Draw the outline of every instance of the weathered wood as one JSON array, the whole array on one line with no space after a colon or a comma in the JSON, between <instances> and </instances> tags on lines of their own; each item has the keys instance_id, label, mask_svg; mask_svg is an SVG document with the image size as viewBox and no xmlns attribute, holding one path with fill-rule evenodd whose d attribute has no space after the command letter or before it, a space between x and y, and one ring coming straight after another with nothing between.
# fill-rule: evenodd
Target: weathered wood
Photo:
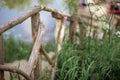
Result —
<instances>
[{"instance_id":1,"label":"weathered wood","mask_svg":"<svg viewBox=\"0 0 120 80\"><path fill-rule=\"evenodd\" d=\"M32 71L36 68L36 65L39 59L39 54L40 56L39 51L43 41L44 31L45 33L44 29L44 25L41 23L40 22L38 33L34 44L33 47L29 60L27 65L25 69L25 72L28 73L26 74L30 76Z\"/></svg>"},{"instance_id":2,"label":"weathered wood","mask_svg":"<svg viewBox=\"0 0 120 80\"><path fill-rule=\"evenodd\" d=\"M52 13L53 17L57 18L58 19L62 19L64 15L65 16L66 16L68 21L73 21L70 16L65 15L59 12L55 9L51 9L43 6L34 6L33 8L21 16L17 17L16 19L12 20L5 24L1 25L0 26L0 34L11 28L16 26L16 25L21 23L31 16L35 14L36 13L37 13L42 10L47 11ZM85 18L85 23L88 24L88 22ZM99 26L95 24L96 25L93 24L93 26ZM57 15L54 15L55 14ZM81 23L81 22L80 21L80 23Z\"/></svg>"},{"instance_id":3,"label":"weathered wood","mask_svg":"<svg viewBox=\"0 0 120 80\"><path fill-rule=\"evenodd\" d=\"M4 63L4 57L3 44L3 37L4 36L0 35L0 65L3 65ZM4 80L4 71L2 70L0 70L0 79L3 80Z\"/></svg>"},{"instance_id":4,"label":"weathered wood","mask_svg":"<svg viewBox=\"0 0 120 80\"><path fill-rule=\"evenodd\" d=\"M17 73L21 75L28 80L33 80L33 79L29 77L26 73L19 69L15 67L11 67L6 65L0 65L0 70L9 71L10 72ZM1 78L0 78L0 80L5 80Z\"/></svg>"},{"instance_id":5,"label":"weathered wood","mask_svg":"<svg viewBox=\"0 0 120 80\"><path fill-rule=\"evenodd\" d=\"M69 35L71 43L73 43L75 40L75 29L73 25L74 25L74 24L73 20L72 22L70 22Z\"/></svg>"},{"instance_id":6,"label":"weathered wood","mask_svg":"<svg viewBox=\"0 0 120 80\"><path fill-rule=\"evenodd\" d=\"M21 23L28 18L33 15L37 13L42 10L50 12L52 12L53 17L57 18L58 19L62 19L64 15L65 16L66 16L68 21L73 21L70 16L69 16L62 14L55 9L50 9L46 7L42 6L34 6L33 8L21 16L17 17L16 19L12 20L5 24L1 25L0 26L0 34L9 29L15 26L16 25ZM54 13L54 14L53 15L53 13ZM57 15L54 15L55 14Z\"/></svg>"},{"instance_id":7,"label":"weathered wood","mask_svg":"<svg viewBox=\"0 0 120 80\"><path fill-rule=\"evenodd\" d=\"M82 26L79 25L79 21L77 20L79 20L78 15L74 14L76 15L73 15L72 17L74 21L71 22L69 31L70 37L70 39L72 43L76 43L80 45L81 48L83 48L84 44L83 46L83 42L82 39L80 39L85 37L85 32ZM79 38L79 37L76 36L76 34L79 34L81 38Z\"/></svg>"},{"instance_id":8,"label":"weathered wood","mask_svg":"<svg viewBox=\"0 0 120 80\"><path fill-rule=\"evenodd\" d=\"M58 44L57 51L59 52L61 50L63 42L65 37L66 25L67 17L65 15L62 20L62 22L59 35L57 36L59 36L58 39ZM52 70L52 73L51 80L54 80L55 79L55 75L56 71L55 71L57 67L58 57L56 57L55 64L55 65Z\"/></svg>"},{"instance_id":9,"label":"weathered wood","mask_svg":"<svg viewBox=\"0 0 120 80\"><path fill-rule=\"evenodd\" d=\"M31 19L32 31L32 38L34 43L37 35L37 34L40 22L39 16L40 18L39 13L37 13L33 15L32 14Z\"/></svg>"},{"instance_id":10,"label":"weathered wood","mask_svg":"<svg viewBox=\"0 0 120 80\"><path fill-rule=\"evenodd\" d=\"M57 19L56 20L56 24L55 31L54 35L55 33L55 40L58 41L59 36L61 27L62 21L63 20Z\"/></svg>"},{"instance_id":11,"label":"weathered wood","mask_svg":"<svg viewBox=\"0 0 120 80\"><path fill-rule=\"evenodd\" d=\"M43 47L43 45L40 50L46 58L51 66L54 67L55 65L47 54L47 53Z\"/></svg>"},{"instance_id":12,"label":"weathered wood","mask_svg":"<svg viewBox=\"0 0 120 80\"><path fill-rule=\"evenodd\" d=\"M0 34L9 29L15 26L16 25L21 23L28 18L34 14L40 11L43 7L41 6L37 7L34 7L30 10L21 16L16 18L17 19L12 20L5 24L0 26Z\"/></svg>"},{"instance_id":13,"label":"weathered wood","mask_svg":"<svg viewBox=\"0 0 120 80\"><path fill-rule=\"evenodd\" d=\"M81 24L82 24L83 21L84 23L89 25L90 23L91 16L86 15L84 14L85 15L80 15L79 18L82 19L77 21ZM99 21L101 21L95 18L92 18L92 19L94 23L92 23L93 27L98 28L99 27L98 22ZM52 17L56 18L57 19L62 19L63 18L63 14L61 17L61 15L57 13L53 13L52 11ZM73 22L74 22L74 18L71 16L66 16L68 21ZM80 21L82 20L82 22Z\"/></svg>"},{"instance_id":14,"label":"weathered wood","mask_svg":"<svg viewBox=\"0 0 120 80\"><path fill-rule=\"evenodd\" d=\"M34 70L34 80L36 80L40 78L42 71L42 65L41 60L42 62L41 57L42 59L42 55L43 54L39 53L38 58L35 69Z\"/></svg>"},{"instance_id":15,"label":"weathered wood","mask_svg":"<svg viewBox=\"0 0 120 80\"><path fill-rule=\"evenodd\" d=\"M62 44L64 40L65 36L66 25L67 17L63 17L62 22L61 29L60 30L60 34L57 36L59 36L58 43L58 51L62 50L61 49Z\"/></svg>"},{"instance_id":16,"label":"weathered wood","mask_svg":"<svg viewBox=\"0 0 120 80\"><path fill-rule=\"evenodd\" d=\"M37 13L42 10L50 12L53 12L59 14L61 17L65 14L62 14L55 9L50 9L46 7L42 6L34 6L33 8L21 16L17 17L16 19L12 20L5 24L1 25L0 26L0 34L13 27L16 25L21 23L28 18L36 13Z\"/></svg>"},{"instance_id":17,"label":"weathered wood","mask_svg":"<svg viewBox=\"0 0 120 80\"><path fill-rule=\"evenodd\" d=\"M32 35L33 43L34 43L37 36L38 30L40 24L40 20L39 16L40 18L39 13L37 13L31 16L32 30ZM41 71L41 64L39 60L41 60L39 59L37 63L36 67L34 71L34 80L38 79L40 77ZM39 55L39 58L41 58L42 55Z\"/></svg>"},{"instance_id":18,"label":"weathered wood","mask_svg":"<svg viewBox=\"0 0 120 80\"><path fill-rule=\"evenodd\" d=\"M78 33L80 33L79 29L80 30L79 26L78 17L77 15L73 15L71 18L75 21L71 21L69 30L70 38L70 39L72 43L75 42L76 42L76 38L75 34Z\"/></svg>"}]
</instances>

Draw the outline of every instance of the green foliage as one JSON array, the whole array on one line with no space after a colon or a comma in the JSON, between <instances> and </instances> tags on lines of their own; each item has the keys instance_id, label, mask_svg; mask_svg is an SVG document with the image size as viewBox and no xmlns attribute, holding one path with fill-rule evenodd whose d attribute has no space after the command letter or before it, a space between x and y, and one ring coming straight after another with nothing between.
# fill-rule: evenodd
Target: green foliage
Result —
<instances>
[{"instance_id":1,"label":"green foliage","mask_svg":"<svg viewBox=\"0 0 120 80\"><path fill-rule=\"evenodd\" d=\"M69 41L65 41L65 42L62 49L59 54L58 67L56 68L58 68L56 72L56 79L59 80L119 80L120 78L119 76L120 72L120 54L120 43L119 38L112 38L112 40L113 41L109 42L109 39L104 38L106 39L100 40L92 39L88 37L84 39L85 47L84 49L81 49L79 45L74 43L75 44L70 43Z\"/></svg>"},{"instance_id":2,"label":"green foliage","mask_svg":"<svg viewBox=\"0 0 120 80\"><path fill-rule=\"evenodd\" d=\"M42 5L48 5L52 4L54 0L38 0L38 3Z\"/></svg>"},{"instance_id":3,"label":"green foliage","mask_svg":"<svg viewBox=\"0 0 120 80\"><path fill-rule=\"evenodd\" d=\"M4 46L5 58L5 62L11 62L15 60L26 59L29 57L32 46L31 43L22 41L23 40L17 40L19 41L16 40L11 36L6 39L4 39Z\"/></svg>"},{"instance_id":4,"label":"green foliage","mask_svg":"<svg viewBox=\"0 0 120 80\"><path fill-rule=\"evenodd\" d=\"M68 8L71 15L73 14L76 14L77 13L79 0L63 0L65 4L67 6L67 10Z\"/></svg>"},{"instance_id":5,"label":"green foliage","mask_svg":"<svg viewBox=\"0 0 120 80\"><path fill-rule=\"evenodd\" d=\"M24 9L25 7L30 6L30 5L32 1L33 0L2 0L2 3L5 7L6 5L9 9L13 9L16 8L20 10Z\"/></svg>"},{"instance_id":6,"label":"green foliage","mask_svg":"<svg viewBox=\"0 0 120 80\"><path fill-rule=\"evenodd\" d=\"M33 1L34 0L2 0L0 1L2 4L1 8L5 7L6 5L9 9L13 9L17 8L18 10L22 10L26 7L30 6ZM46 5L44 6L52 4L54 0L37 0L37 2L41 5Z\"/></svg>"}]
</instances>

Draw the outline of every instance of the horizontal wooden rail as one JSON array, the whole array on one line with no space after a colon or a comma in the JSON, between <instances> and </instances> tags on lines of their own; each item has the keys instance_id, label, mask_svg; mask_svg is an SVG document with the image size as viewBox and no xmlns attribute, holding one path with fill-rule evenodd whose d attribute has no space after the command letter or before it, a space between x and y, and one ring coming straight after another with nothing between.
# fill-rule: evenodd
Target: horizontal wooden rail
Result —
<instances>
[{"instance_id":1,"label":"horizontal wooden rail","mask_svg":"<svg viewBox=\"0 0 120 80\"><path fill-rule=\"evenodd\" d=\"M41 7L33 7L33 8L21 16L13 20L8 22L8 23L5 24L0 26L0 34L9 29L17 25L18 24L22 23L22 22L34 14L40 11L41 9Z\"/></svg>"},{"instance_id":2,"label":"horizontal wooden rail","mask_svg":"<svg viewBox=\"0 0 120 80\"><path fill-rule=\"evenodd\" d=\"M64 16L66 16L60 13L55 9L50 9L46 7L42 6L34 6L33 8L21 16L17 17L16 19L12 20L5 24L1 25L0 26L0 34L13 27L17 25L18 24L22 23L24 21L28 18L35 14L36 13L37 13L42 10L50 12L59 14L60 17Z\"/></svg>"},{"instance_id":3,"label":"horizontal wooden rail","mask_svg":"<svg viewBox=\"0 0 120 80\"><path fill-rule=\"evenodd\" d=\"M21 75L28 80L34 80L30 78L26 73L21 70L14 67L12 67L5 65L0 65L0 70L9 71L15 73L17 73Z\"/></svg>"},{"instance_id":4,"label":"horizontal wooden rail","mask_svg":"<svg viewBox=\"0 0 120 80\"><path fill-rule=\"evenodd\" d=\"M59 11L55 9L51 9L44 6L38 6L40 5L36 6L35 6L27 12L23 14L23 15L16 18L17 19L12 20L5 24L1 25L0 26L0 34L13 27L21 23L27 19L28 18L42 10L49 12L51 12L53 17L59 19L61 19L65 16L66 16L68 21L74 21L74 18L71 17L67 15L65 15L59 12ZM85 19L85 23L89 24L88 23L88 21L87 23ZM82 22L80 21L79 21L80 23ZM96 28L96 23L95 26ZM88 18L89 18L89 17L88 16ZM83 21L84 23L84 20ZM94 26L94 25L93 24L93 26Z\"/></svg>"}]
</instances>

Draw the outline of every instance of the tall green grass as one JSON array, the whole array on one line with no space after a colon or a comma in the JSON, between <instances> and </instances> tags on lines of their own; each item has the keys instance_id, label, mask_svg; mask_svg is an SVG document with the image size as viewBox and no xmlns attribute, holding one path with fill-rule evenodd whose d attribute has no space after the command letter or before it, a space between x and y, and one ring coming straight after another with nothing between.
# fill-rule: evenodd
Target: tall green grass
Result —
<instances>
[{"instance_id":1,"label":"tall green grass","mask_svg":"<svg viewBox=\"0 0 120 80\"><path fill-rule=\"evenodd\" d=\"M83 40L84 46L85 47L81 49L79 45L74 43L72 45L69 40L65 41L64 45L63 45L62 49L59 54L59 58L58 63L56 74L56 80L120 80L120 75L119 77L120 71L120 38L115 37L110 39L112 40L110 42L108 38L106 38L102 40L92 39L89 37L88 37Z\"/></svg>"}]
</instances>

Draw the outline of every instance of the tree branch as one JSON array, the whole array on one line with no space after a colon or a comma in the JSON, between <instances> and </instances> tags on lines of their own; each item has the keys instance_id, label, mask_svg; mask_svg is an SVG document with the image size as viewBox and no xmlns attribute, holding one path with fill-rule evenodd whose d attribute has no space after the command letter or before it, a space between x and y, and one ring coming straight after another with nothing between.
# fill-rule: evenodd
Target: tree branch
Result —
<instances>
[{"instance_id":1,"label":"tree branch","mask_svg":"<svg viewBox=\"0 0 120 80\"><path fill-rule=\"evenodd\" d=\"M12 67L9 66L9 67L6 65L0 65L0 70L9 71L10 72L17 73L21 75L27 79L28 80L32 80L26 73L19 69Z\"/></svg>"},{"instance_id":2,"label":"tree branch","mask_svg":"<svg viewBox=\"0 0 120 80\"><path fill-rule=\"evenodd\" d=\"M55 65L53 61L52 63L52 61L48 55L47 54L47 53L43 47L43 45L40 50L42 53L46 58L51 66L54 67Z\"/></svg>"}]
</instances>

